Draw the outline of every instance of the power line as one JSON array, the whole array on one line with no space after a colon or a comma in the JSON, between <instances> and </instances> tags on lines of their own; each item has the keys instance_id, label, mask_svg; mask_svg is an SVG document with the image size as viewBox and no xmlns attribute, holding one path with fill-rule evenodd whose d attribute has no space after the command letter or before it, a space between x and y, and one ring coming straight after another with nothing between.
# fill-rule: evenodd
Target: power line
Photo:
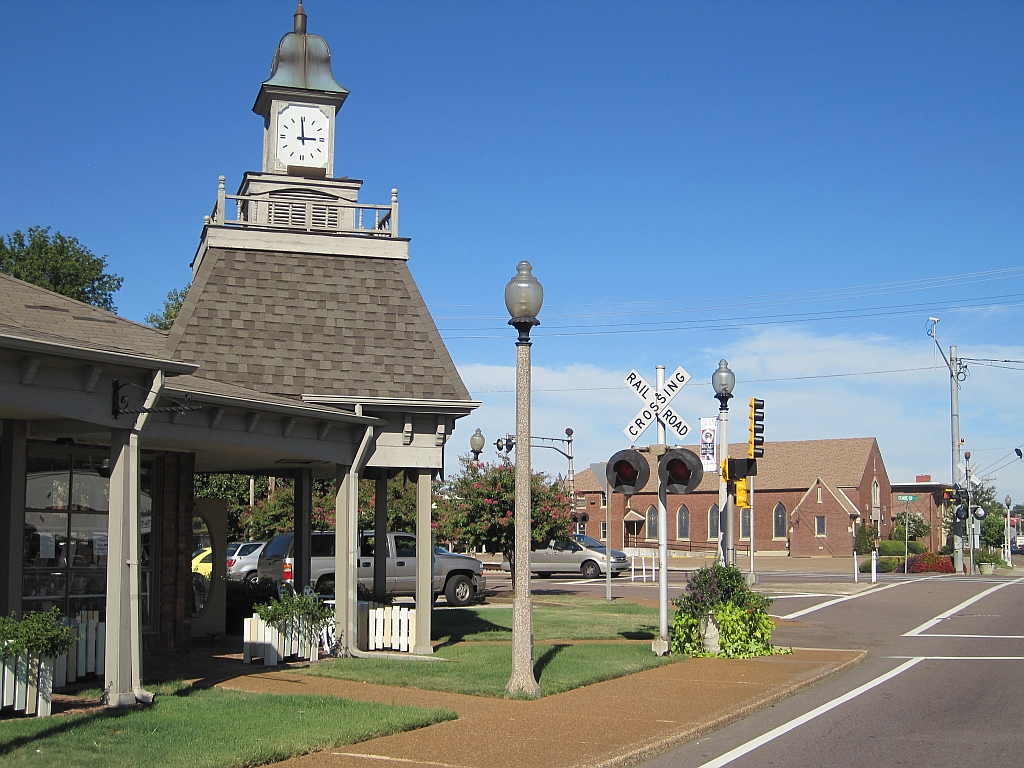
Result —
<instances>
[{"instance_id":1,"label":"power line","mask_svg":"<svg viewBox=\"0 0 1024 768\"><path fill-rule=\"evenodd\" d=\"M861 372L825 374L746 380L737 380L737 384L765 383L776 382L850 377L933 370L940 369L945 366L926 366L920 367ZM620 385L612 387L583 387L534 389L533 392L566 392L620 390L624 388ZM515 390L475 390L473 394L484 394L501 393L510 394L516 391ZM690 386L710 386L712 382L695 382L691 380Z\"/></svg>"}]
</instances>

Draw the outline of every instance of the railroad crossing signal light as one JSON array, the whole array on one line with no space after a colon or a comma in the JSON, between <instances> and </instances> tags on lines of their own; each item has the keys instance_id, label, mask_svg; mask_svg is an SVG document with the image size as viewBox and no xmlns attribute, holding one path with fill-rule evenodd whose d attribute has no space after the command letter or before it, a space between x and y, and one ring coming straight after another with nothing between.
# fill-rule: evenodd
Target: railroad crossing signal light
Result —
<instances>
[{"instance_id":1,"label":"railroad crossing signal light","mask_svg":"<svg viewBox=\"0 0 1024 768\"><path fill-rule=\"evenodd\" d=\"M763 447L764 441L764 401L754 398L750 399L749 445L749 458L754 459L763 457L764 453Z\"/></svg>"},{"instance_id":2,"label":"railroad crossing signal light","mask_svg":"<svg viewBox=\"0 0 1024 768\"><path fill-rule=\"evenodd\" d=\"M735 504L737 507L750 508L748 480L744 478L735 481Z\"/></svg>"},{"instance_id":3,"label":"railroad crossing signal light","mask_svg":"<svg viewBox=\"0 0 1024 768\"><path fill-rule=\"evenodd\" d=\"M955 520L962 521L966 520L969 515L968 509L964 506L958 506L955 510L954 514Z\"/></svg>"},{"instance_id":4,"label":"railroad crossing signal light","mask_svg":"<svg viewBox=\"0 0 1024 768\"><path fill-rule=\"evenodd\" d=\"M668 451L659 457L658 475L660 484L664 487L667 493L680 494L688 494L697 488L703 477L703 468L700 458L690 450L676 448Z\"/></svg>"},{"instance_id":5,"label":"railroad crossing signal light","mask_svg":"<svg viewBox=\"0 0 1024 768\"><path fill-rule=\"evenodd\" d=\"M650 476L650 468L645 457L634 449L627 449L618 452L611 457L607 463L606 470L606 478L611 491L621 493L625 495L632 495L645 488Z\"/></svg>"}]
</instances>

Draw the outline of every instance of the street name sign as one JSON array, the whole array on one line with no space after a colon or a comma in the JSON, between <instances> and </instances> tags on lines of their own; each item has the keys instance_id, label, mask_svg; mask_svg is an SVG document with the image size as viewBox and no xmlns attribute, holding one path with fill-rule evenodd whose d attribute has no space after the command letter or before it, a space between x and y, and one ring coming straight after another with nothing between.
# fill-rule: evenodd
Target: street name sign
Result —
<instances>
[{"instance_id":1,"label":"street name sign","mask_svg":"<svg viewBox=\"0 0 1024 768\"><path fill-rule=\"evenodd\" d=\"M918 501L918 495L897 495L897 501L909 502Z\"/></svg>"}]
</instances>

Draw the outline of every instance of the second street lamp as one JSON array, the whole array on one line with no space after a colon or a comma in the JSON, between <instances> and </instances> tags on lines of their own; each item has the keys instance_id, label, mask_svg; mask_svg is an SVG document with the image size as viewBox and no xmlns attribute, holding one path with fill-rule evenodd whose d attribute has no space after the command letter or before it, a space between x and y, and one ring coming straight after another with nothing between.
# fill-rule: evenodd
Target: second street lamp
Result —
<instances>
[{"instance_id":1,"label":"second street lamp","mask_svg":"<svg viewBox=\"0 0 1024 768\"><path fill-rule=\"evenodd\" d=\"M735 524L732 506L729 502L728 488L721 467L726 466L729 458L728 430L728 401L732 396L735 385L735 375L729 368L726 360L722 359L712 377L712 384L715 391L715 396L720 402L718 435L720 448L719 455L721 478L719 492L719 506L720 514L724 512L725 521L723 565L736 566L735 538Z\"/></svg>"},{"instance_id":2,"label":"second street lamp","mask_svg":"<svg viewBox=\"0 0 1024 768\"><path fill-rule=\"evenodd\" d=\"M531 265L525 260L518 264L517 273L505 287L505 304L511 316L509 323L518 330L516 370L516 409L515 510L513 634L512 639L512 673L506 689L510 695L523 694L535 698L542 693L533 672L533 633L531 591L531 468L530 464L531 352L530 331L540 322L537 318L543 302L543 288L533 275Z\"/></svg>"},{"instance_id":3,"label":"second street lamp","mask_svg":"<svg viewBox=\"0 0 1024 768\"><path fill-rule=\"evenodd\" d=\"M485 438L478 427L470 439L470 446L474 462L479 463L479 458L482 451L485 446L486 442Z\"/></svg>"}]
</instances>

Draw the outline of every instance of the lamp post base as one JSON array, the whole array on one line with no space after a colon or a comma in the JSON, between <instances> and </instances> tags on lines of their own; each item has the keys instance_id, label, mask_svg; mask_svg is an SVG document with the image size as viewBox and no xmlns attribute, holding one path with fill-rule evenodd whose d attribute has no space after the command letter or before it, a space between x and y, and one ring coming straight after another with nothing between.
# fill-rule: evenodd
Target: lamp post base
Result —
<instances>
[{"instance_id":1,"label":"lamp post base","mask_svg":"<svg viewBox=\"0 0 1024 768\"><path fill-rule=\"evenodd\" d=\"M652 651L658 656L664 656L668 654L670 650L670 644L667 639L657 638L652 643Z\"/></svg>"}]
</instances>

